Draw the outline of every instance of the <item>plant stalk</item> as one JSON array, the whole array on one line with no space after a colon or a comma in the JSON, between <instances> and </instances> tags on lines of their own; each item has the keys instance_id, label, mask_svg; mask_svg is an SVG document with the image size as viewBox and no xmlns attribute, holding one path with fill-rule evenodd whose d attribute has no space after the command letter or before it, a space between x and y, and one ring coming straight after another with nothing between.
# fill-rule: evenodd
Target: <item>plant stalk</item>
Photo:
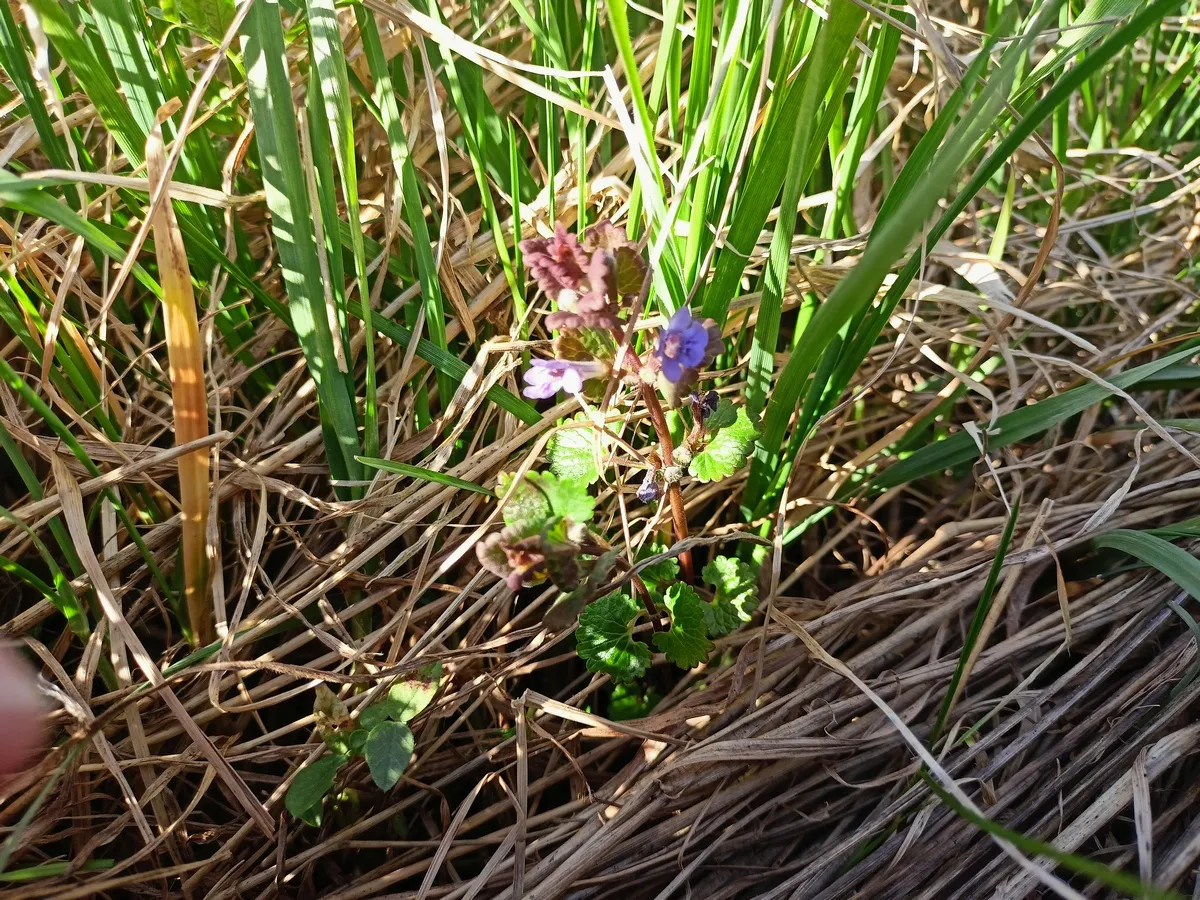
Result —
<instances>
[{"instance_id":1,"label":"plant stalk","mask_svg":"<svg viewBox=\"0 0 1200 900\"><path fill-rule=\"evenodd\" d=\"M674 466L673 452L674 448L670 433L662 407L652 386L643 382L641 386L643 400L658 437L664 466ZM671 509L676 542L686 539L689 535L687 519L681 491L677 482L667 484L667 494ZM690 550L684 550L678 556L683 577L689 585L694 583L693 563Z\"/></svg>"}]
</instances>

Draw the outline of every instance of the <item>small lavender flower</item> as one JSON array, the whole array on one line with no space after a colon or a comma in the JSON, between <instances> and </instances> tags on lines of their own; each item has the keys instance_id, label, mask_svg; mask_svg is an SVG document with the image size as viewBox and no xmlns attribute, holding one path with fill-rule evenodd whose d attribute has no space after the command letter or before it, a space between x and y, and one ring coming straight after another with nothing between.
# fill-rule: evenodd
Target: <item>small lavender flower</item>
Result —
<instances>
[{"instance_id":1,"label":"small lavender flower","mask_svg":"<svg viewBox=\"0 0 1200 900\"><path fill-rule=\"evenodd\" d=\"M581 392L584 381L601 376L605 373L605 364L594 361L571 361L554 359L548 360L535 359L531 361L531 367L522 374L526 386L521 390L524 396L531 399L548 399L561 390L570 394Z\"/></svg>"},{"instance_id":2,"label":"small lavender flower","mask_svg":"<svg viewBox=\"0 0 1200 900\"><path fill-rule=\"evenodd\" d=\"M697 370L711 360L721 345L719 331L711 320L695 320L687 306L683 306L676 311L660 334L655 354L659 361L663 375L670 382L676 384L695 375Z\"/></svg>"}]
</instances>

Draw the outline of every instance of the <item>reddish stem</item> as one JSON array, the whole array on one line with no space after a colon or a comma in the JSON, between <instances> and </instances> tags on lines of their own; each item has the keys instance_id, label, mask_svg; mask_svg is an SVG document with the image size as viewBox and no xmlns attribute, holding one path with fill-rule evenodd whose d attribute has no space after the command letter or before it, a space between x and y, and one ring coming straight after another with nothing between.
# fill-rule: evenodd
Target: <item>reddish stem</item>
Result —
<instances>
[{"instance_id":1,"label":"reddish stem","mask_svg":"<svg viewBox=\"0 0 1200 900\"><path fill-rule=\"evenodd\" d=\"M658 398L652 386L643 382L641 385L643 400L659 440L662 460L666 467L674 466L673 452L674 448L666 418ZM676 542L686 539L689 533L687 519L681 491L677 482L667 484L667 494L671 509ZM690 550L685 550L678 555L684 581L689 584L694 584L693 564Z\"/></svg>"},{"instance_id":2,"label":"reddish stem","mask_svg":"<svg viewBox=\"0 0 1200 900\"><path fill-rule=\"evenodd\" d=\"M611 330L618 347L617 354L621 368L626 368L635 375L639 375L642 361L632 352L631 345L634 326L646 304L652 280L652 272L648 268L643 279L639 295L624 330L614 325ZM674 466L673 452L674 448L666 418L654 388L639 378L643 400L660 443L662 460L665 466ZM689 534L685 508L678 483L667 484L667 494L671 509L676 542L686 539ZM694 584L693 564L690 550L685 550L678 556L683 577L688 584ZM604 403L606 407L615 383L615 378L605 395Z\"/></svg>"}]
</instances>

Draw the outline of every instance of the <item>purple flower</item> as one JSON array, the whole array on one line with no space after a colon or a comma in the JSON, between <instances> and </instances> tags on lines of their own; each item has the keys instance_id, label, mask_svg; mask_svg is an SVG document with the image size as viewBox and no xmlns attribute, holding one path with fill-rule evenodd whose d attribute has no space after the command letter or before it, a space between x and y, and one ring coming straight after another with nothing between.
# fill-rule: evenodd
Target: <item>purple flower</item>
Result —
<instances>
[{"instance_id":1,"label":"purple flower","mask_svg":"<svg viewBox=\"0 0 1200 900\"><path fill-rule=\"evenodd\" d=\"M662 492L662 488L657 479L657 471L654 467L650 467L647 471L642 482L638 488L636 494L639 500L645 503L650 503L660 499Z\"/></svg>"},{"instance_id":2,"label":"purple flower","mask_svg":"<svg viewBox=\"0 0 1200 900\"><path fill-rule=\"evenodd\" d=\"M570 361L554 359L549 360L533 359L530 367L522 374L526 386L521 390L524 396L531 399L548 399L561 390L570 394L581 392L584 381L602 376L606 368L603 363L592 361Z\"/></svg>"},{"instance_id":3,"label":"purple flower","mask_svg":"<svg viewBox=\"0 0 1200 900\"><path fill-rule=\"evenodd\" d=\"M663 375L668 381L676 384L689 378L694 378L699 368L708 363L722 346L719 331L712 320L695 320L687 306L682 306L674 313L667 325L660 333L655 354L659 361Z\"/></svg>"}]
</instances>

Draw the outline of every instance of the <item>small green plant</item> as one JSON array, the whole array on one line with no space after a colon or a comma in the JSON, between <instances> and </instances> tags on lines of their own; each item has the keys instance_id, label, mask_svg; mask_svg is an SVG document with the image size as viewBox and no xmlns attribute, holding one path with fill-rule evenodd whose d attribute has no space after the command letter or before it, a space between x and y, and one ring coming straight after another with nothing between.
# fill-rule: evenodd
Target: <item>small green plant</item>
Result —
<instances>
[{"instance_id":1,"label":"small green plant","mask_svg":"<svg viewBox=\"0 0 1200 900\"><path fill-rule=\"evenodd\" d=\"M636 496L644 504L667 503L676 540L689 536L682 490L688 476L703 484L728 478L747 463L758 436L758 425L747 409L711 390L698 390L706 366L725 348L720 329L712 319L696 319L686 305L676 309L658 330L657 339L633 346L633 327L645 304L653 274L623 230L604 220L577 237L558 225L553 237L522 241L524 259L539 287L558 307L545 321L555 331L553 359L535 359L524 375L524 396L538 400L552 399L560 391L603 403L614 379L635 389L657 439L638 460L643 470ZM748 621L757 601L754 569L735 558L717 557L702 572L714 595L706 600L695 588L690 550L672 557L655 547L657 560L628 561L592 525L596 502L588 488L601 479L603 463L585 418L580 427L560 428L548 446L549 472L528 472L521 480L503 473L495 492L504 502L504 528L477 545L479 561L515 591L550 581L563 592L544 618L548 628L569 629L578 617L577 651L590 670L608 674L621 683L644 676L652 661L650 645L633 636L644 614L654 630L652 645L685 670L708 660L713 641ZM633 592L616 589L630 583Z\"/></svg>"},{"instance_id":2,"label":"small green plant","mask_svg":"<svg viewBox=\"0 0 1200 900\"><path fill-rule=\"evenodd\" d=\"M396 784L411 761L414 751L414 737L407 723L425 709L435 696L441 675L441 663L422 669L417 678L403 680L394 684L383 698L365 707L355 721L344 703L324 683L317 687L314 714L317 729L332 753L300 769L285 797L286 809L295 817L313 826L321 824L325 799L333 789L338 771L355 756L364 757L374 782L381 790L390 790Z\"/></svg>"}]
</instances>

